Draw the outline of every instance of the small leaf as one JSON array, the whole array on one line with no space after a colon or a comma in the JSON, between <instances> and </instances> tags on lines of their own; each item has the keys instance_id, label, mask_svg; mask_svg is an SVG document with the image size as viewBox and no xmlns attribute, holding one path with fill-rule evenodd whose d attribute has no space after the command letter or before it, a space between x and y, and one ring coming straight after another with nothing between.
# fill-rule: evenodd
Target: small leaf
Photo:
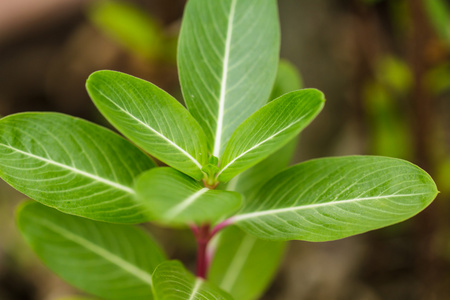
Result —
<instances>
[{"instance_id":1,"label":"small leaf","mask_svg":"<svg viewBox=\"0 0 450 300\"><path fill-rule=\"evenodd\" d=\"M154 295L156 300L232 300L232 297L218 288L200 278L196 278L191 273L187 272L181 263L177 261L169 261L163 263L157 267L153 275L153 285Z\"/></svg>"},{"instance_id":2,"label":"small leaf","mask_svg":"<svg viewBox=\"0 0 450 300\"><path fill-rule=\"evenodd\" d=\"M238 127L228 143L221 161L221 169L218 174L219 181L227 181L236 175L254 165L283 146L293 138L314 119L323 107L324 101L324 97L322 93L313 89L304 89L306 90L295 91L284 95L266 105L247 119Z\"/></svg>"},{"instance_id":3,"label":"small leaf","mask_svg":"<svg viewBox=\"0 0 450 300\"><path fill-rule=\"evenodd\" d=\"M227 190L236 191L242 194L248 199L248 196L256 191L268 180L276 174L288 166L291 161L298 142L298 138L295 138L276 152L254 166L239 174L230 180L226 187ZM278 71L271 95L271 100L292 91L300 89L302 87L302 83L300 75L294 66L286 60L280 60Z\"/></svg>"},{"instance_id":4,"label":"small leaf","mask_svg":"<svg viewBox=\"0 0 450 300\"><path fill-rule=\"evenodd\" d=\"M249 300L258 299L267 287L270 281L274 276L283 255L286 243L261 240L255 237L242 232L239 228L232 226L221 232L215 245L217 250L214 255L208 275L209 281L215 284L232 295L235 299L244 300Z\"/></svg>"},{"instance_id":5,"label":"small leaf","mask_svg":"<svg viewBox=\"0 0 450 300\"><path fill-rule=\"evenodd\" d=\"M437 195L436 185L428 174L413 164L399 159L365 156L342 157L318 159L299 164L281 172L263 186L241 213L234 217L234 222L245 231L262 239L277 240L286 240L325 241L334 240L380 228L400 222L413 216L428 206Z\"/></svg>"},{"instance_id":6,"label":"small leaf","mask_svg":"<svg viewBox=\"0 0 450 300\"><path fill-rule=\"evenodd\" d=\"M20 231L28 243L47 266L69 283L85 291L102 298L114 300L129 300L152 299L152 274L156 266L166 258L156 243L144 231L132 226L103 223L64 214L35 202L27 202L19 208L17 215L17 220Z\"/></svg>"},{"instance_id":7,"label":"small leaf","mask_svg":"<svg viewBox=\"0 0 450 300\"><path fill-rule=\"evenodd\" d=\"M149 153L165 163L198 180L203 177L202 166L207 162L208 156L206 138L200 126L184 107L168 94L151 83L126 74L110 71L97 71L90 76L87 82L87 89L91 98L100 111L118 130L135 143Z\"/></svg>"},{"instance_id":8,"label":"small leaf","mask_svg":"<svg viewBox=\"0 0 450 300\"><path fill-rule=\"evenodd\" d=\"M238 210L241 203L241 195L238 193L219 190L211 190L202 186L197 182L191 178L171 168L155 168L150 172L146 172L139 177L136 184L136 190L140 199L148 208L149 213L156 220L168 224L180 224L214 222L227 215Z\"/></svg>"},{"instance_id":9,"label":"small leaf","mask_svg":"<svg viewBox=\"0 0 450 300\"><path fill-rule=\"evenodd\" d=\"M0 176L17 190L42 203L67 213L103 221L122 223L136 223L148 221L142 205L136 202L133 187L135 176L155 166L152 160L133 145L116 134L102 127L80 119L58 113L22 113L9 116L0 120Z\"/></svg>"},{"instance_id":10,"label":"small leaf","mask_svg":"<svg viewBox=\"0 0 450 300\"><path fill-rule=\"evenodd\" d=\"M278 62L280 41L279 23L277 13L277 4L275 0L261 0L256 2L252 0L222 0L218 3L210 0L190 0L186 6L180 35L178 57L180 82L187 107L204 129L210 143L210 149L215 157L219 157L233 132L244 120L262 106L268 99L275 76Z\"/></svg>"}]
</instances>

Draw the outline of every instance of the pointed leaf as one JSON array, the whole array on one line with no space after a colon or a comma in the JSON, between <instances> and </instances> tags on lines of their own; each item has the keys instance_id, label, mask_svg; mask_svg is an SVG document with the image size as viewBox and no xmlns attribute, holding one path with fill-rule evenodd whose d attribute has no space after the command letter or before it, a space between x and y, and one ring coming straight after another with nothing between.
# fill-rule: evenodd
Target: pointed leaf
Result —
<instances>
[{"instance_id":1,"label":"pointed leaf","mask_svg":"<svg viewBox=\"0 0 450 300\"><path fill-rule=\"evenodd\" d=\"M200 278L195 277L187 271L185 269L181 263L177 261L169 261L163 263L157 267L153 275L154 282L153 287L155 299L160 300L232 300L232 297L215 286L207 282Z\"/></svg>"},{"instance_id":2,"label":"pointed leaf","mask_svg":"<svg viewBox=\"0 0 450 300\"><path fill-rule=\"evenodd\" d=\"M129 300L152 299L152 274L156 266L164 261L165 257L158 246L148 235L138 228L128 225L120 225L104 223L64 214L58 211L35 202L29 202L20 207L18 214L18 225L21 232L28 243L47 266L69 283L85 291L102 298L114 300Z\"/></svg>"},{"instance_id":3,"label":"pointed leaf","mask_svg":"<svg viewBox=\"0 0 450 300\"><path fill-rule=\"evenodd\" d=\"M428 174L413 164L402 160L383 157L359 156L350 156L312 160L292 167L280 173L264 185L247 207L234 218L235 223L248 233L264 239L277 240L288 240L293 239L309 241L325 241L334 240L380 228L403 221L413 216L430 204L437 194L436 185Z\"/></svg>"},{"instance_id":4,"label":"pointed leaf","mask_svg":"<svg viewBox=\"0 0 450 300\"><path fill-rule=\"evenodd\" d=\"M232 295L235 299L244 300L251 300L258 299L267 287L274 276L283 255L286 243L261 240L255 237L242 232L239 228L232 226L221 232L215 245L217 250L214 255L208 275L209 281L215 284Z\"/></svg>"},{"instance_id":5,"label":"pointed leaf","mask_svg":"<svg viewBox=\"0 0 450 300\"><path fill-rule=\"evenodd\" d=\"M206 139L202 130L195 120L184 107L168 94L151 83L126 74L110 71L99 71L92 74L87 81L87 89L91 98L102 114L123 134L146 151L160 160L186 174L199 180L204 176L201 170L208 157Z\"/></svg>"},{"instance_id":6,"label":"pointed leaf","mask_svg":"<svg viewBox=\"0 0 450 300\"><path fill-rule=\"evenodd\" d=\"M279 23L277 13L277 5L275 0L261 0L257 2L250 0L223 0L218 3L208 0L190 0L187 4L183 20L180 36L178 57L180 80L184 97L188 108L204 129L210 143L214 156L219 157L231 135L238 126L242 122L264 104L268 99L275 76L277 67L280 43Z\"/></svg>"},{"instance_id":7,"label":"pointed leaf","mask_svg":"<svg viewBox=\"0 0 450 300\"><path fill-rule=\"evenodd\" d=\"M133 187L134 178L142 172L155 166L152 160L130 143L111 131L86 121L66 115L54 113L22 113L9 116L0 120L0 176L17 190L42 203L68 213L98 220L121 223L137 223L147 221L142 205L136 202Z\"/></svg>"},{"instance_id":8,"label":"pointed leaf","mask_svg":"<svg viewBox=\"0 0 450 300\"><path fill-rule=\"evenodd\" d=\"M323 107L324 103L324 97L322 93L313 89L306 89L286 94L266 105L251 116L243 123L238 127L228 143L221 161L222 168L217 175L220 181L227 181L236 175L254 165L286 144L313 120Z\"/></svg>"},{"instance_id":9,"label":"pointed leaf","mask_svg":"<svg viewBox=\"0 0 450 300\"><path fill-rule=\"evenodd\" d=\"M167 224L180 224L214 222L227 215L238 210L241 203L241 195L238 193L219 190L211 190L202 186L197 182L191 178L171 168L155 168L150 172L146 172L139 177L136 184L136 190L140 199L148 208L149 213L154 219Z\"/></svg>"},{"instance_id":10,"label":"pointed leaf","mask_svg":"<svg viewBox=\"0 0 450 300\"><path fill-rule=\"evenodd\" d=\"M274 153L262 161L231 179L226 187L227 190L236 191L244 195L247 199L250 194L256 191L268 180L276 174L288 166L291 161L298 142L298 138L294 138L290 142ZM292 64L285 60L280 60L277 75L271 95L271 100L289 92L300 89L302 85L300 74Z\"/></svg>"}]
</instances>

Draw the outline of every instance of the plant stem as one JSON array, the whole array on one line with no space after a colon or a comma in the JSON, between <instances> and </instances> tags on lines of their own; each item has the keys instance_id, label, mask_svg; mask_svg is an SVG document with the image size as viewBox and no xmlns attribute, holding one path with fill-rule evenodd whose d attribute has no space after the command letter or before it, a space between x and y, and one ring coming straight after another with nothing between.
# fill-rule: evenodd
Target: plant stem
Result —
<instances>
[{"instance_id":1,"label":"plant stem","mask_svg":"<svg viewBox=\"0 0 450 300\"><path fill-rule=\"evenodd\" d=\"M210 224L205 224L207 225L203 225L198 228L197 232L193 231L196 236L197 244L197 276L206 279L206 275L208 267L208 265L206 251L207 246L210 239Z\"/></svg>"},{"instance_id":2,"label":"plant stem","mask_svg":"<svg viewBox=\"0 0 450 300\"><path fill-rule=\"evenodd\" d=\"M200 226L192 225L190 226L193 232L197 242L197 265L196 276L205 279L208 271L211 258L208 256L207 251L208 244L212 237L219 231L232 223L232 219L228 219L216 225L212 230L209 224L205 224Z\"/></svg>"}]
</instances>

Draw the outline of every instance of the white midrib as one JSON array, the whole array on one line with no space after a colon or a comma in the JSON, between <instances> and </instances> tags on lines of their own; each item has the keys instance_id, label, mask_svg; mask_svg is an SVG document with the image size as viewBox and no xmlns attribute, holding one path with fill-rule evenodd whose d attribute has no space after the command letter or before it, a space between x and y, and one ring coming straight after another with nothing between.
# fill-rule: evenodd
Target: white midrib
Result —
<instances>
[{"instance_id":1,"label":"white midrib","mask_svg":"<svg viewBox=\"0 0 450 300\"><path fill-rule=\"evenodd\" d=\"M204 281L200 278L197 278L195 282L195 284L192 290L191 295L188 300L194 300L195 298L195 296L198 292L203 282Z\"/></svg>"},{"instance_id":2,"label":"white midrib","mask_svg":"<svg viewBox=\"0 0 450 300\"><path fill-rule=\"evenodd\" d=\"M42 224L50 230L55 232L59 234L65 238L72 241L77 244L93 252L103 258L109 261L120 268L131 274L145 283L152 285L152 278L150 274L143 270L131 264L120 257L79 236L78 236L67 230L63 228L59 227L55 223L44 222L43 223L41 219Z\"/></svg>"},{"instance_id":3,"label":"white midrib","mask_svg":"<svg viewBox=\"0 0 450 300\"><path fill-rule=\"evenodd\" d=\"M233 25L235 12L236 0L233 0L231 4L229 17L227 29L227 34L225 46L225 50L223 62L223 67L221 87L220 93L219 104L218 117L215 137L213 153L214 156L219 157L220 153L223 124L225 106L226 94L227 80L228 76L229 60L231 45L232 36L233 30Z\"/></svg>"},{"instance_id":4,"label":"white midrib","mask_svg":"<svg viewBox=\"0 0 450 300\"><path fill-rule=\"evenodd\" d=\"M196 192L180 203L172 208L165 214L165 218L170 219L172 219L179 215L179 214L191 205L202 195L210 189L207 188L202 188L202 189Z\"/></svg>"},{"instance_id":5,"label":"white midrib","mask_svg":"<svg viewBox=\"0 0 450 300\"><path fill-rule=\"evenodd\" d=\"M230 166L237 160L251 151L252 151L260 146L278 135L284 131L288 129L302 120L304 118L301 118L291 123L287 126L270 136L247 150L240 154L232 160L226 165L217 173L216 178L217 178Z\"/></svg>"},{"instance_id":6,"label":"white midrib","mask_svg":"<svg viewBox=\"0 0 450 300\"><path fill-rule=\"evenodd\" d=\"M200 170L202 169L202 165L193 157L190 154L168 138L153 128L149 125L131 114L116 103L110 98L102 92L98 90L97 90L100 94L108 100L124 113L136 121L140 124L147 128L166 141L179 151L193 162Z\"/></svg>"},{"instance_id":7,"label":"white midrib","mask_svg":"<svg viewBox=\"0 0 450 300\"><path fill-rule=\"evenodd\" d=\"M231 292L232 289L238 277L237 274L241 274L241 271L250 253L253 248L256 241L256 237L245 235L234 256L228 267L220 285L220 287L226 291Z\"/></svg>"},{"instance_id":8,"label":"white midrib","mask_svg":"<svg viewBox=\"0 0 450 300\"><path fill-rule=\"evenodd\" d=\"M22 154L44 162L69 170L73 172L103 183L124 191L130 194L135 194L134 190L126 186L120 184L98 176L75 168L43 157L35 155L31 153L23 151L14 147L9 146L4 144L0 144L2 146Z\"/></svg>"},{"instance_id":9,"label":"white midrib","mask_svg":"<svg viewBox=\"0 0 450 300\"><path fill-rule=\"evenodd\" d=\"M391 198L399 198L404 197L425 195L429 193L420 193L418 194L405 194L391 195L370 197L350 199L324 203L314 204L299 206L284 208L267 210L263 211L249 213L238 215L232 218L234 223L254 218L256 218L267 215L273 215L286 212L292 212L301 210L312 209L327 206L332 206L350 203L362 201L382 199Z\"/></svg>"}]
</instances>

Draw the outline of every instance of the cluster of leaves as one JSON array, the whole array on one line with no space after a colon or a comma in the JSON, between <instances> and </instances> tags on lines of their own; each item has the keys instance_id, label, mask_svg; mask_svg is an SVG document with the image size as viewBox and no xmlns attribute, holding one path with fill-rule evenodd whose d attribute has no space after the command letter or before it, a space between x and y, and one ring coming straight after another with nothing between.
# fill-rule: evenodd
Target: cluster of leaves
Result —
<instances>
[{"instance_id":1,"label":"cluster of leaves","mask_svg":"<svg viewBox=\"0 0 450 300\"><path fill-rule=\"evenodd\" d=\"M316 159L285 169L299 134L323 108L324 94L311 88L285 93L300 86L295 71L286 63L279 64L279 25L275 0L252 1L246 0L190 0L187 5L180 35L178 61L181 85L187 109L171 96L149 82L121 73L110 71L94 72L87 81L87 90L98 109L130 142L106 129L86 121L58 113L21 113L0 119L0 176L12 186L37 202L27 202L18 209L18 225L27 241L48 267L72 284L94 295L107 299L253 299L261 293L276 268L286 240L329 241L361 233L405 220L425 208L437 194L435 183L423 170L405 161L381 157L359 156ZM191 226L196 232L207 228L207 242L218 229L230 224L213 242L206 255L207 260L213 257L207 281L189 273L179 262L168 260L156 242L139 228L131 225L150 221L172 227ZM147 153L170 166L159 168Z\"/></svg>"}]
</instances>

